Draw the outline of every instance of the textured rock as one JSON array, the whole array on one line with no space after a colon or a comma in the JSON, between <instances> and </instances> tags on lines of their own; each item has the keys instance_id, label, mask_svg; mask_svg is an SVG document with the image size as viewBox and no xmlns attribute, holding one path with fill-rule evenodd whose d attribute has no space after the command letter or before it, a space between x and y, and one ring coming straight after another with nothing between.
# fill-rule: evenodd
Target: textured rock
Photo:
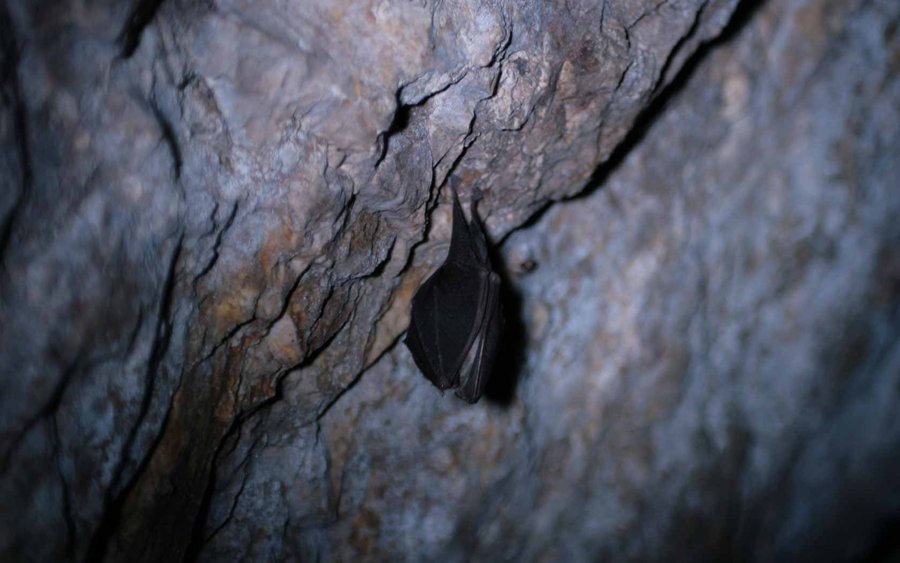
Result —
<instances>
[{"instance_id":1,"label":"textured rock","mask_svg":"<svg viewBox=\"0 0 900 563\"><path fill-rule=\"evenodd\" d=\"M377 559L578 561L589 560L857 560L884 557L900 506L900 295L898 283L900 197L897 193L900 81L896 72L898 7L895 3L781 2L758 9L733 41L711 53L621 164L584 198L555 206L532 227L514 234L503 247L510 270L531 260L538 268L517 280L527 338L525 363L512 405L466 409L442 397L417 374L406 351L398 347L374 366L322 420L336 520L305 535L321 539L322 557L351 560L368 553Z\"/></svg>"},{"instance_id":2,"label":"textured rock","mask_svg":"<svg viewBox=\"0 0 900 563\"><path fill-rule=\"evenodd\" d=\"M865 555L884 546L878 533L898 515L900 331L899 198L896 191L898 8L890 2L786 1L756 9L743 5L726 45L702 49L730 20L735 2L625 0L528 6L519 3L151 2L7 2L0 5L2 40L0 131L0 370L0 554L11 560L526 559L757 559ZM430 388L395 341L406 327L410 295L443 256L448 229L447 181L467 195L476 184L487 194L480 208L495 241L507 236L550 203L588 189L585 198L555 206L502 245L511 280L509 341L491 400L471 408ZM668 109L651 103L674 80Z\"/></svg>"}]
</instances>

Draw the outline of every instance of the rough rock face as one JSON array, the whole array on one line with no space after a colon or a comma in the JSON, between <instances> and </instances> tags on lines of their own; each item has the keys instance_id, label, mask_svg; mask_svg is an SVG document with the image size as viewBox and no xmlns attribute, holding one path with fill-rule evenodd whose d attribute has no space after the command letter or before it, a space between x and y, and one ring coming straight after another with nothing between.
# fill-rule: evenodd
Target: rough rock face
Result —
<instances>
[{"instance_id":1,"label":"rough rock face","mask_svg":"<svg viewBox=\"0 0 900 563\"><path fill-rule=\"evenodd\" d=\"M732 42L713 51L618 168L582 199L555 206L532 227L514 234L503 247L510 271L529 260L538 267L517 279L527 340L525 361L512 405L469 410L440 397L416 372L402 347L383 358L320 421L337 516L333 523L312 526L326 558L354 559L365 552L385 560L422 553L424 560L478 560L805 561L877 559L900 509L900 202L897 185L900 118L896 3L773 3L753 13ZM234 518L243 518L250 500L238 504Z\"/></svg>"},{"instance_id":2,"label":"rough rock face","mask_svg":"<svg viewBox=\"0 0 900 563\"><path fill-rule=\"evenodd\" d=\"M704 560L880 557L900 513L900 197L897 189L900 136L900 6L892 0L787 0L761 5L711 0L568 2L347 2L211 1L65 2L7 0L0 5L0 465L0 558L7 560L533 560ZM480 210L496 242L508 274L506 342L490 397L472 408L431 388L396 341L406 327L410 296L447 251L449 182L466 197L476 185L486 192Z\"/></svg>"}]
</instances>

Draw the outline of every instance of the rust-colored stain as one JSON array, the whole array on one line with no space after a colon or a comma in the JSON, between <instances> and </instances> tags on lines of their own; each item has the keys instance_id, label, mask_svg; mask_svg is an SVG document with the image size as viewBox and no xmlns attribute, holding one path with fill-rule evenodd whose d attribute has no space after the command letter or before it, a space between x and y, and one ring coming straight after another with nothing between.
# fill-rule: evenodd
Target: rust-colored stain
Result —
<instances>
[{"instance_id":1,"label":"rust-colored stain","mask_svg":"<svg viewBox=\"0 0 900 563\"><path fill-rule=\"evenodd\" d=\"M219 333L226 327L233 326L243 321L247 316L247 300L245 296L238 292L234 292L229 294L220 294L209 310L213 323L216 328L216 332Z\"/></svg>"},{"instance_id":2,"label":"rust-colored stain","mask_svg":"<svg viewBox=\"0 0 900 563\"><path fill-rule=\"evenodd\" d=\"M273 325L269 331L266 340L266 349L277 361L283 365L291 365L296 364L302 360L303 353L296 328L292 321L289 317L285 317Z\"/></svg>"},{"instance_id":3,"label":"rust-colored stain","mask_svg":"<svg viewBox=\"0 0 900 563\"><path fill-rule=\"evenodd\" d=\"M225 374L222 378L214 377L202 366L183 374L183 383L173 398L171 411L161 439L147 467L130 491L123 507L123 513L128 515L125 520L133 523L133 527L140 527L159 518L161 513L167 514L168 530L160 533L172 534L170 540L178 544L187 540L187 536L179 537L180 526L189 525L187 519L200 503L208 468L217 444L224 434L231 417L226 412L228 404L233 407L234 401L222 396L224 388L233 386L234 371L221 367L222 358L212 360L212 373ZM173 482L184 488L176 491L173 487ZM123 537L127 539L130 533L126 530ZM215 407L217 412L210 412Z\"/></svg>"},{"instance_id":4,"label":"rust-colored stain","mask_svg":"<svg viewBox=\"0 0 900 563\"><path fill-rule=\"evenodd\" d=\"M349 254L354 255L358 253L367 254L371 253L373 249L373 243L377 239L380 223L377 217L371 213L363 212L356 219L350 230L351 237L349 248Z\"/></svg>"},{"instance_id":5,"label":"rust-colored stain","mask_svg":"<svg viewBox=\"0 0 900 563\"><path fill-rule=\"evenodd\" d=\"M402 279L401 283L395 288L389 302L390 306L376 323L375 338L366 358L366 364L373 363L389 345L406 329L409 323L410 303L415 292L431 269L422 266L412 268Z\"/></svg>"},{"instance_id":6,"label":"rust-colored stain","mask_svg":"<svg viewBox=\"0 0 900 563\"><path fill-rule=\"evenodd\" d=\"M372 549L376 547L376 540L381 524L381 520L377 513L369 509L364 507L357 514L352 523L352 532L350 538L350 542L359 553L371 553Z\"/></svg>"},{"instance_id":7,"label":"rust-colored stain","mask_svg":"<svg viewBox=\"0 0 900 563\"><path fill-rule=\"evenodd\" d=\"M483 175L483 174L477 171L469 169L464 169L460 175L463 185L468 186L475 184Z\"/></svg>"},{"instance_id":8,"label":"rust-colored stain","mask_svg":"<svg viewBox=\"0 0 900 563\"><path fill-rule=\"evenodd\" d=\"M264 273L271 272L274 267L280 259L289 254L291 249L297 248L299 241L294 228L286 222L282 221L277 228L270 230L258 253L259 266Z\"/></svg>"},{"instance_id":9,"label":"rust-colored stain","mask_svg":"<svg viewBox=\"0 0 900 563\"><path fill-rule=\"evenodd\" d=\"M796 11L794 20L796 24L796 28L812 45L817 50L822 47L827 42L828 36L826 26L826 16L825 11L827 3L818 2L812 2L800 8Z\"/></svg>"},{"instance_id":10,"label":"rust-colored stain","mask_svg":"<svg viewBox=\"0 0 900 563\"><path fill-rule=\"evenodd\" d=\"M220 383L219 389L215 389L215 384L213 384L213 393L219 395L213 403L215 407L214 411L216 420L225 423L230 422L238 412L239 408L238 401L238 388L240 383L241 359L246 348L245 344L248 339L242 338L240 344L227 349L224 368L216 371L215 380Z\"/></svg>"}]
</instances>

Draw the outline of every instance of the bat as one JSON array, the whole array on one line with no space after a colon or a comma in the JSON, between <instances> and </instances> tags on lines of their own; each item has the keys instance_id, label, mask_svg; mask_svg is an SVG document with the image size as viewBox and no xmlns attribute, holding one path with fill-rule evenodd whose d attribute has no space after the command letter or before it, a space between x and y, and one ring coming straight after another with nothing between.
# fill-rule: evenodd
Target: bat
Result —
<instances>
[{"instance_id":1,"label":"bat","mask_svg":"<svg viewBox=\"0 0 900 563\"><path fill-rule=\"evenodd\" d=\"M453 191L453 213L451 241L446 261L418 289L412 300L410 327L404 342L410 351L417 366L429 381L441 390L454 388L458 397L469 403L476 403L480 398L494 363L502 324L502 313L499 296L500 277L493 269L490 262L485 234L477 215L476 204L482 194L476 187L470 207L471 221L466 220L455 189Z\"/></svg>"}]
</instances>

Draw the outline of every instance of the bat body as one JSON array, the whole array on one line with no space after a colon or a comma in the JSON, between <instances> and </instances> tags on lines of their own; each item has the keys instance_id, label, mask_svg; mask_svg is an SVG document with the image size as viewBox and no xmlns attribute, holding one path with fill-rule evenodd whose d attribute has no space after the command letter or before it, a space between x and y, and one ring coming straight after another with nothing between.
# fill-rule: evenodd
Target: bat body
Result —
<instances>
[{"instance_id":1,"label":"bat body","mask_svg":"<svg viewBox=\"0 0 900 563\"><path fill-rule=\"evenodd\" d=\"M440 390L454 388L460 398L470 403L477 402L481 396L494 363L502 321L499 293L500 277L491 267L485 234L477 215L474 201L470 208L472 219L467 221L454 189L453 194L453 220L450 247L446 260L418 290L413 299L410 325L405 342L420 370Z\"/></svg>"}]
</instances>

